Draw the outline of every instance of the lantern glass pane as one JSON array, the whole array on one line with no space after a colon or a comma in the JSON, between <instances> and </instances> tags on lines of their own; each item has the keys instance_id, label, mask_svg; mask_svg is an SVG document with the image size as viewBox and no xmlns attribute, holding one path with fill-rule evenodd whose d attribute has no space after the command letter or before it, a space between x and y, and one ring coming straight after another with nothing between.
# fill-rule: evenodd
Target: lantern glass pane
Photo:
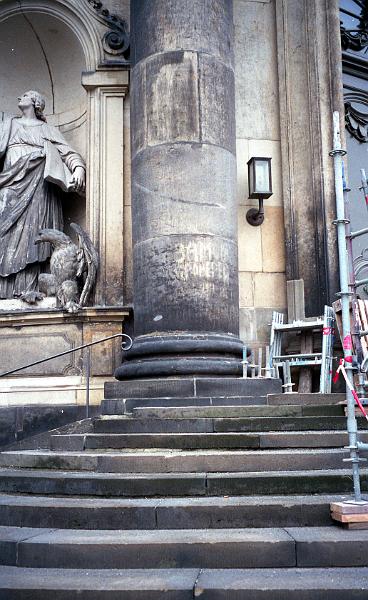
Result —
<instances>
[{"instance_id":1,"label":"lantern glass pane","mask_svg":"<svg viewBox=\"0 0 368 600\"><path fill-rule=\"evenodd\" d=\"M255 173L256 177L255 186L255 193L270 193L269 168L269 160L255 160Z\"/></svg>"}]
</instances>

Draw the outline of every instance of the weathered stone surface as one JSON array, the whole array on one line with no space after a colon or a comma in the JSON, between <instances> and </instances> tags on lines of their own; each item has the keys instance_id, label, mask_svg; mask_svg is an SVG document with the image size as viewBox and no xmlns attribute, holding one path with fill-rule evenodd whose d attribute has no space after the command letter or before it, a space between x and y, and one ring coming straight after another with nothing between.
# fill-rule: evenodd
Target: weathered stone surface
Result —
<instances>
[{"instance_id":1,"label":"weathered stone surface","mask_svg":"<svg viewBox=\"0 0 368 600\"><path fill-rule=\"evenodd\" d=\"M192 144L175 143L147 149L143 155L138 155L133 162L135 173L133 191L136 204L133 223L133 233L136 245L152 237L184 235L214 235L233 240L235 235L237 213L232 198L234 186L235 166L235 158L221 147L196 143ZM191 255L182 257L182 263L186 258L189 262L211 260L210 256L196 256L193 249ZM165 166L165 176L163 177L161 170L163 162ZM216 239L221 246L222 239ZM183 163L188 168L183 170Z\"/></svg>"},{"instance_id":2,"label":"weathered stone surface","mask_svg":"<svg viewBox=\"0 0 368 600\"><path fill-rule=\"evenodd\" d=\"M184 141L192 142L199 141L200 135L198 84L199 77L197 56L196 52L166 52L151 57L146 64L146 104L147 122L141 125L147 127L146 145L151 146L166 143L169 139L172 143ZM178 97L185 98L186 102L178 103Z\"/></svg>"},{"instance_id":3,"label":"weathered stone surface","mask_svg":"<svg viewBox=\"0 0 368 600\"><path fill-rule=\"evenodd\" d=\"M18 546L18 565L33 567L94 568L168 568L215 567L240 568L266 566L283 567L295 565L295 551L294 540L285 530L277 528L269 529L258 529L208 530L118 531L58 530L35 536L29 542L25 541ZM50 553L50 544L54 549Z\"/></svg>"},{"instance_id":4,"label":"weathered stone surface","mask_svg":"<svg viewBox=\"0 0 368 600\"><path fill-rule=\"evenodd\" d=\"M281 380L275 379L238 378L226 377L222 378L212 377L197 378L188 376L179 379L171 378L158 378L138 379L121 382L106 382L105 387L105 398L110 399L123 398L127 399L152 398L217 398L221 403L221 396L224 400L234 397L255 397L254 405L258 403L257 397L280 393L279 398L286 395L281 395Z\"/></svg>"},{"instance_id":5,"label":"weathered stone surface","mask_svg":"<svg viewBox=\"0 0 368 600\"><path fill-rule=\"evenodd\" d=\"M185 473L175 474L171 473L133 474L109 473L109 474L85 472L62 472L62 478L57 471L29 470L22 472L18 469L1 469L0 474L0 491L7 493L26 493L46 495L87 496L141 497L157 496L164 495L179 496L206 495L206 477L204 473Z\"/></svg>"},{"instance_id":6,"label":"weathered stone surface","mask_svg":"<svg viewBox=\"0 0 368 600\"><path fill-rule=\"evenodd\" d=\"M267 401L269 405L301 405L306 408L309 404L314 406L323 405L336 405L344 403L346 398L345 394L341 393L322 394L318 393L290 394L276 394L272 393L267 396Z\"/></svg>"},{"instance_id":7,"label":"weathered stone surface","mask_svg":"<svg viewBox=\"0 0 368 600\"><path fill-rule=\"evenodd\" d=\"M68 529L187 529L265 527L270 527L277 523L280 527L323 526L330 524L329 505L340 498L336 496L256 496L167 498L84 498L12 495L0 495L0 526L30 527L37 523L38 527Z\"/></svg>"},{"instance_id":8,"label":"weathered stone surface","mask_svg":"<svg viewBox=\"0 0 368 600\"><path fill-rule=\"evenodd\" d=\"M178 234L136 244L134 251L135 259L139 267L136 271L136 292L141 302L136 308L135 313L138 332L142 331L144 324L150 324L150 328L160 331L178 330L183 323L198 331L222 330L226 318L229 332L235 334L238 328L237 315L237 308L234 304L237 287L236 247L232 241L223 239L220 244L211 234L196 235ZM202 302L205 294L207 299L206 303ZM171 297L171 303L167 302L167 297ZM189 296L188 289L193 290ZM149 263L150 269L146 270Z\"/></svg>"},{"instance_id":9,"label":"weathered stone surface","mask_svg":"<svg viewBox=\"0 0 368 600\"><path fill-rule=\"evenodd\" d=\"M153 54L178 50L187 50L200 49L201 52L212 55L231 66L233 61L233 19L232 4L219 0L193 0L188 11L188 5L176 0L139 0L139 10L133 5L131 15L131 28L134 33L133 46L133 63L135 64ZM170 23L166 18L170 14ZM146 32L150 32L149 37Z\"/></svg>"},{"instance_id":10,"label":"weathered stone surface","mask_svg":"<svg viewBox=\"0 0 368 600\"><path fill-rule=\"evenodd\" d=\"M100 600L105 598L109 600L136 600L138 595L141 600L193 600L193 590L198 574L198 569L159 569L147 571L146 569L95 570L92 574L90 570L66 569L36 569L8 567L0 567L0 592L6 594L7 600L24 600L26 596L35 598L36 593L38 600L49 600L51 596L60 600L69 600L72 596L77 595L90 600Z\"/></svg>"},{"instance_id":11,"label":"weathered stone surface","mask_svg":"<svg viewBox=\"0 0 368 600\"><path fill-rule=\"evenodd\" d=\"M52 406L48 405L0 407L0 445L10 444L36 434L47 431L84 418L86 412L85 407L73 405ZM93 411L95 412L95 406Z\"/></svg>"},{"instance_id":12,"label":"weathered stone surface","mask_svg":"<svg viewBox=\"0 0 368 600\"><path fill-rule=\"evenodd\" d=\"M31 527L36 523L41 527L46 528L92 529L156 529L155 510L159 500L155 499L142 499L116 498L112 499L102 498L79 498L67 497L59 498L44 496L36 496L0 495L0 525L24 528ZM298 523L289 521L288 526L297 525Z\"/></svg>"},{"instance_id":13,"label":"weathered stone surface","mask_svg":"<svg viewBox=\"0 0 368 600\"><path fill-rule=\"evenodd\" d=\"M235 155L235 112L234 99L235 89L234 74L233 70L212 56L200 53L198 57L198 66L200 75L199 82L201 114L201 142L205 144L214 144L230 151Z\"/></svg>"},{"instance_id":14,"label":"weathered stone surface","mask_svg":"<svg viewBox=\"0 0 368 600\"><path fill-rule=\"evenodd\" d=\"M87 471L107 473L219 473L254 472L260 473L271 470L275 472L287 470L290 464L290 451L285 449L279 449L275 451L261 450L247 450L239 449L235 452L230 450L198 449L193 448L189 450L153 448L141 449L110 452L87 450L79 452L65 451L51 452L47 450L43 451L34 451L30 453L26 451L3 453L0 458L0 467L20 467L42 469L60 469L66 471ZM294 471L329 469L340 469L343 465L344 451L339 448L325 449L294 449L292 455L292 465Z\"/></svg>"},{"instance_id":15,"label":"weathered stone surface","mask_svg":"<svg viewBox=\"0 0 368 600\"><path fill-rule=\"evenodd\" d=\"M234 2L235 48L236 98L237 124L237 135L241 138L279 140L280 133L279 124L277 61L277 46L275 26L275 8L274 3L254 2ZM249 90L257 90L257 93L249 93ZM256 156L263 156L263 154L252 154Z\"/></svg>"},{"instance_id":16,"label":"weathered stone surface","mask_svg":"<svg viewBox=\"0 0 368 600\"><path fill-rule=\"evenodd\" d=\"M288 528L287 531L296 543L297 566L302 567L324 566L325 567L343 567L366 566L367 562L368 536L368 531L351 531L336 527L321 528L307 527L303 528Z\"/></svg>"},{"instance_id":17,"label":"weathered stone surface","mask_svg":"<svg viewBox=\"0 0 368 600\"><path fill-rule=\"evenodd\" d=\"M0 526L0 565L15 565L17 562L17 545L22 541L41 534L42 533L46 534L51 530L25 527L20 528L8 526Z\"/></svg>"},{"instance_id":18,"label":"weathered stone surface","mask_svg":"<svg viewBox=\"0 0 368 600\"><path fill-rule=\"evenodd\" d=\"M232 3L222 0L194 1L189 8L177 0L143 2L132 4L132 47L133 59L132 82L132 118L133 144L132 178L133 208L135 334L139 336L159 332L170 334L184 332L193 337L199 332L238 336L238 269L237 265L235 179L235 129ZM156 349L151 357L147 352L119 368L115 374L118 379L138 377L194 374L239 375L240 371L241 347L229 358L213 344L205 353L200 346L188 352L187 362L182 361L180 349L165 359Z\"/></svg>"},{"instance_id":19,"label":"weathered stone surface","mask_svg":"<svg viewBox=\"0 0 368 600\"><path fill-rule=\"evenodd\" d=\"M231 570L205 570L200 574L196 585L195 596L205 600L226 600L231 597L237 600L244 598L251 600L297 600L301 598L308 600L314 600L319 597L324 600L345 600L350 597L359 600L364 600L368 583L368 569L322 569L283 569L281 573L274 569Z\"/></svg>"},{"instance_id":20,"label":"weathered stone surface","mask_svg":"<svg viewBox=\"0 0 368 600\"><path fill-rule=\"evenodd\" d=\"M0 591L5 591L7 600L23 600L26 594L37 593L38 600L49 600L50 594L59 600L70 600L71 594L77 594L89 600L100 600L104 598L111 600L120 600L123 594L125 600L136 600L138 593L141 600L191 600L198 597L208 600L228 600L230 596L236 600L241 600L246 596L250 600L315 600L318 594L324 600L345 600L349 597L355 600L365 600L368 581L368 568L325 569L317 568L309 569L299 569L285 568L279 571L271 568L261 569L172 569L97 570L92 573L88 570L72 569L35 569L8 567L0 567Z\"/></svg>"},{"instance_id":21,"label":"weathered stone surface","mask_svg":"<svg viewBox=\"0 0 368 600\"><path fill-rule=\"evenodd\" d=\"M303 278L308 292L306 296L306 316L323 313L323 305L333 301L338 287L338 266L336 236L336 229L333 225L335 205L333 162L329 156L332 145L331 115L333 110L344 111L339 82L333 65L340 65L341 49L338 42L334 45L332 41L340 37L337 2L328 7L317 0L303 0L295 3L276 4L277 47L282 163L291 167L282 171L284 195L284 209L286 236L286 267L287 279ZM309 43L312 35L314 43Z\"/></svg>"}]
</instances>

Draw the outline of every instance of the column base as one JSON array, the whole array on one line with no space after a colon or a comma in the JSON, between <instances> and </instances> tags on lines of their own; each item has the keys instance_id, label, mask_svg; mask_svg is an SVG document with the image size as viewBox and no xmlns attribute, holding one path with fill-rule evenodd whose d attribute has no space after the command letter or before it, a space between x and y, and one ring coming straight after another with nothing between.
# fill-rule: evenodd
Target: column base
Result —
<instances>
[{"instance_id":1,"label":"column base","mask_svg":"<svg viewBox=\"0 0 368 600\"><path fill-rule=\"evenodd\" d=\"M126 361L115 371L115 378L121 380L154 377L177 377L190 375L197 376L231 376L236 377L242 375L242 361L243 342L232 334L180 333L168 334L144 335L135 338L133 347L126 355Z\"/></svg>"}]
</instances>

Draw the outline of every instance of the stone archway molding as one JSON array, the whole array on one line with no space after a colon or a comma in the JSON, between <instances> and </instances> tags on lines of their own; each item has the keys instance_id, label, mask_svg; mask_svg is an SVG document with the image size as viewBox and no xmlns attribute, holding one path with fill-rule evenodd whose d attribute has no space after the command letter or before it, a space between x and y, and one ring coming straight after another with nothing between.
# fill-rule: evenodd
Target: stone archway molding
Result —
<instances>
[{"instance_id":1,"label":"stone archway molding","mask_svg":"<svg viewBox=\"0 0 368 600\"><path fill-rule=\"evenodd\" d=\"M86 224L91 237L101 256L101 261L95 298L96 303L103 306L123 305L123 269L124 229L123 216L124 194L124 167L126 160L124 153L124 100L129 90L129 65L122 52L126 52L126 43L121 41L121 36L128 35L125 21L104 9L102 3L87 0L0 0L0 22L22 13L42 13L58 19L67 25L79 39L85 56L86 70L81 75L81 83L87 92L87 102L86 111L78 111L67 119L65 114L51 116L51 121L65 131L67 127L71 129L87 119L87 183ZM110 50L114 40L118 47L115 53Z\"/></svg>"},{"instance_id":2,"label":"stone archway molding","mask_svg":"<svg viewBox=\"0 0 368 600\"><path fill-rule=\"evenodd\" d=\"M94 71L105 62L105 55L104 40L108 23L104 24L102 20L98 16L88 0L5 0L5 2L0 2L0 22L8 19L21 13L37 13L49 15L60 20L64 23L72 30L79 40L84 53L87 71Z\"/></svg>"}]
</instances>

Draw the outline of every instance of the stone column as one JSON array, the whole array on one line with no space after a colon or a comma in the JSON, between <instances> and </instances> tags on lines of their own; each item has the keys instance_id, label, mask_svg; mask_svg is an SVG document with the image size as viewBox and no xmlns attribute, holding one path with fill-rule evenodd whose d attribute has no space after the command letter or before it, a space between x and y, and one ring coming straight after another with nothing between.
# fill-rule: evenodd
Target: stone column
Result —
<instances>
[{"instance_id":1,"label":"stone column","mask_svg":"<svg viewBox=\"0 0 368 600\"><path fill-rule=\"evenodd\" d=\"M134 308L135 346L116 374L117 378L147 377L207 374L212 375L235 375L239 373L242 344L238 338L237 210L235 196L236 167L235 162L235 123L232 2L228 0L131 0L132 57L131 90L133 257L134 265Z\"/></svg>"}]
</instances>

